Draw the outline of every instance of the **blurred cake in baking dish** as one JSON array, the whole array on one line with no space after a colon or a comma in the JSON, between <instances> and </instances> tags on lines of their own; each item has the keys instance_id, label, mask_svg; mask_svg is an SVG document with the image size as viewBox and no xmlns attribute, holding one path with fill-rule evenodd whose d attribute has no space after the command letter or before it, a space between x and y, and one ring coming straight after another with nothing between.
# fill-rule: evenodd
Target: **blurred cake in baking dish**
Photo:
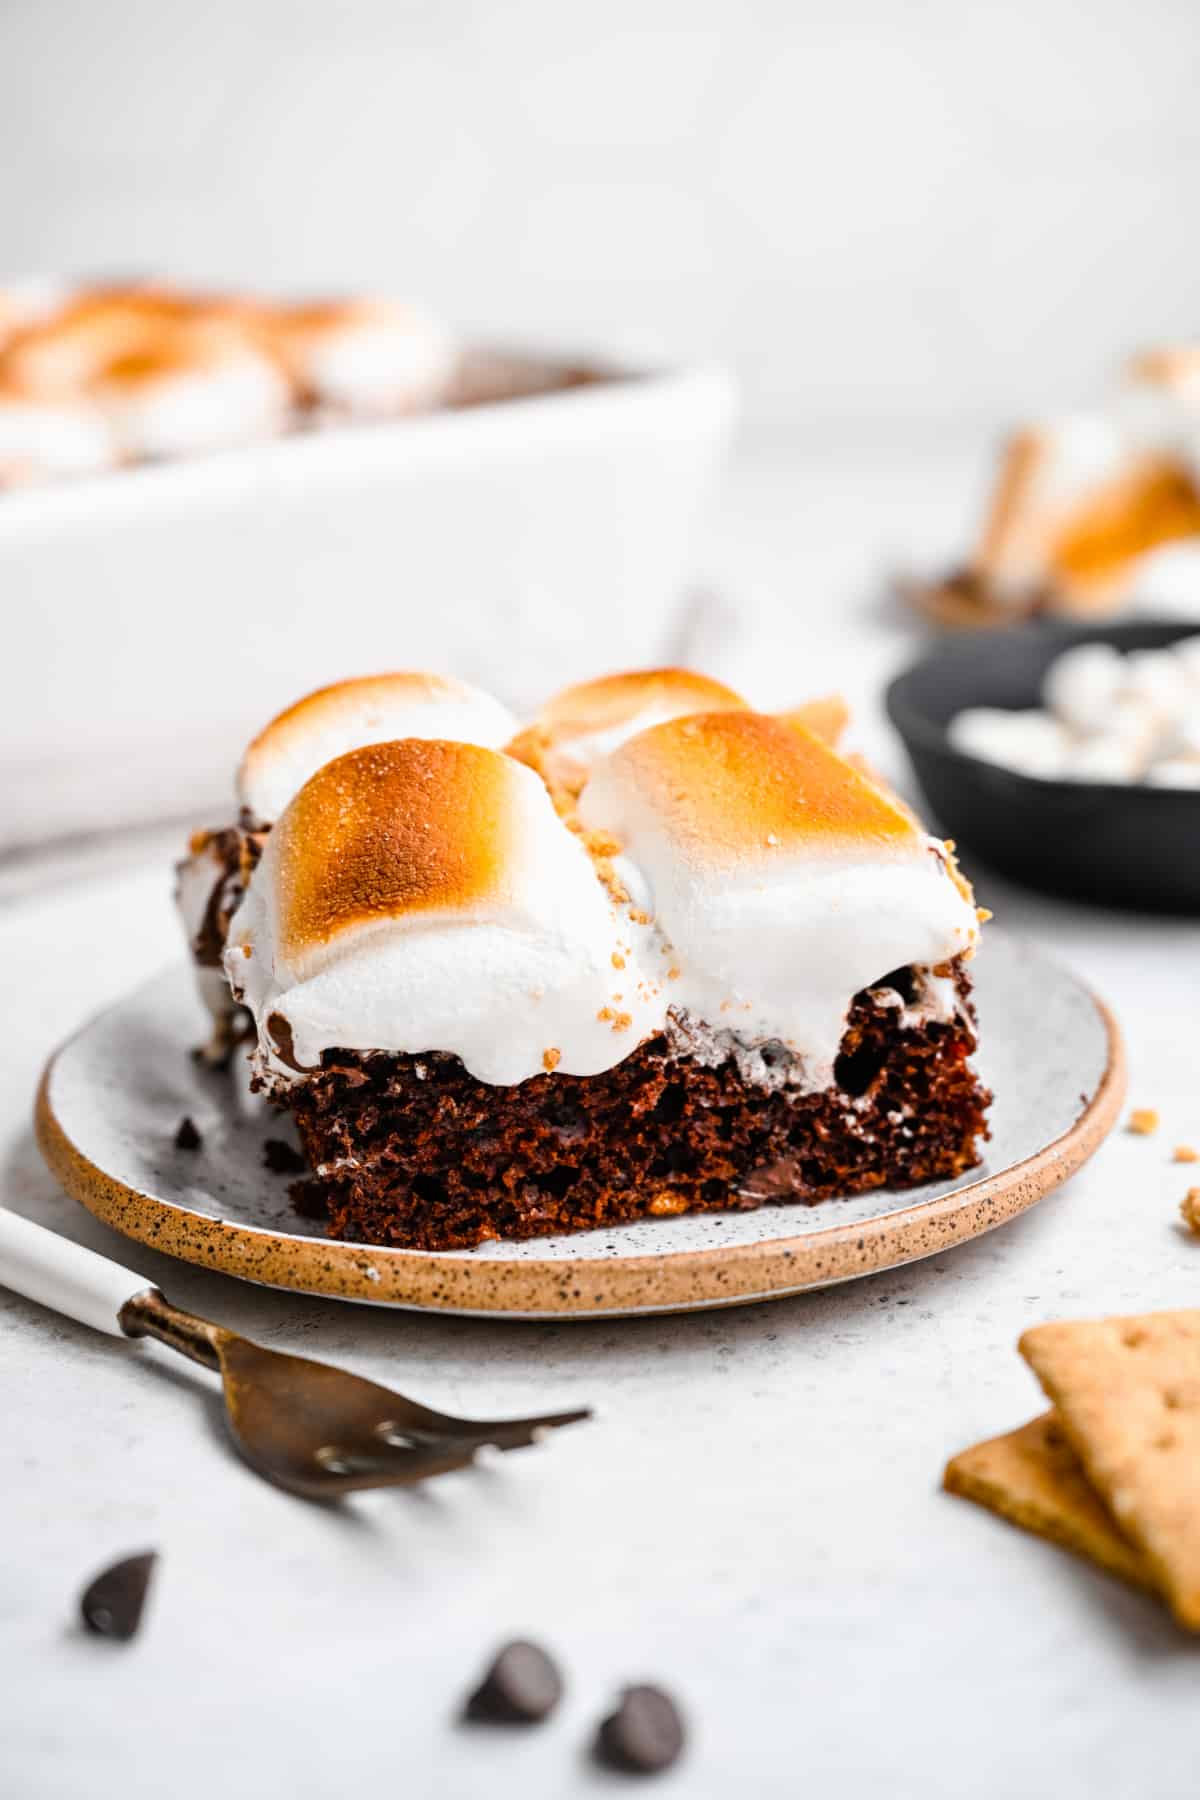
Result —
<instances>
[{"instance_id":1,"label":"blurred cake in baking dish","mask_svg":"<svg viewBox=\"0 0 1200 1800\"><path fill-rule=\"evenodd\" d=\"M1105 407L1022 429L1006 445L976 544L963 569L942 584L921 592L922 605L938 620L953 625L993 624L1040 613L1097 618L1134 604L1149 610L1200 612L1200 346L1147 352L1133 360Z\"/></svg>"},{"instance_id":2,"label":"blurred cake in baking dish","mask_svg":"<svg viewBox=\"0 0 1200 1800\"><path fill-rule=\"evenodd\" d=\"M218 1029L213 1056L246 1032L255 1085L294 1117L309 1165L296 1197L339 1237L433 1249L548 1234L640 1218L840 1195L956 1175L976 1163L989 1098L969 1061L976 1044L968 968L980 919L951 851L832 743L840 708L829 699L778 717L757 713L727 687L682 670L610 676L561 693L523 730L487 695L445 678L400 674L335 685L288 709L255 739L240 763L238 822L196 837L180 873L180 904Z\"/></svg>"},{"instance_id":3,"label":"blurred cake in baking dish","mask_svg":"<svg viewBox=\"0 0 1200 1800\"><path fill-rule=\"evenodd\" d=\"M575 385L584 374L463 349L448 326L421 309L366 295L309 302L211 293L160 283L118 284L25 283L0 288L0 490L113 468L200 454L348 421L378 421Z\"/></svg>"}]
</instances>

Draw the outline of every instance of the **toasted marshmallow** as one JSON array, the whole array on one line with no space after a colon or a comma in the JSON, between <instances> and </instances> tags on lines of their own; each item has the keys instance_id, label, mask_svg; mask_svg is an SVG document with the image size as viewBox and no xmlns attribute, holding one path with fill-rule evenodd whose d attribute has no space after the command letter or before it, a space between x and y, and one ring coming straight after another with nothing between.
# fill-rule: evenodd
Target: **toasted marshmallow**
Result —
<instances>
[{"instance_id":1,"label":"toasted marshmallow","mask_svg":"<svg viewBox=\"0 0 1200 1800\"><path fill-rule=\"evenodd\" d=\"M1173 571L1142 570L1162 548L1200 536L1200 348L1155 351L1136 359L1106 406L1018 433L1008 448L972 568L996 599L1018 602L1037 592L1050 592L1065 610L1094 611L1140 597L1143 581L1170 578Z\"/></svg>"},{"instance_id":2,"label":"toasted marshmallow","mask_svg":"<svg viewBox=\"0 0 1200 1800\"><path fill-rule=\"evenodd\" d=\"M732 690L716 680L686 669L666 668L614 674L566 688L552 698L533 725L509 746L510 753L538 768L553 790L576 794L596 764L635 735L658 724L702 711L745 710L746 702Z\"/></svg>"},{"instance_id":3,"label":"toasted marshmallow","mask_svg":"<svg viewBox=\"0 0 1200 1800\"><path fill-rule=\"evenodd\" d=\"M1114 422L1101 416L1081 414L1019 433L1010 443L973 566L977 575L1000 597L1022 595L1044 584L1053 575L1056 545L1082 506L1096 493L1113 487L1126 475L1130 451L1125 436Z\"/></svg>"},{"instance_id":4,"label":"toasted marshmallow","mask_svg":"<svg viewBox=\"0 0 1200 1800\"><path fill-rule=\"evenodd\" d=\"M177 326L192 315L192 304L183 297L162 289L130 287L84 291L64 306L19 332L4 350L0 366L4 379L33 396L51 400L76 399L115 362L147 352L163 330Z\"/></svg>"},{"instance_id":5,"label":"toasted marshmallow","mask_svg":"<svg viewBox=\"0 0 1200 1800\"><path fill-rule=\"evenodd\" d=\"M419 410L443 399L452 381L458 358L457 345L439 322L411 308L383 300L362 299L274 308L263 316L263 332L303 397L336 410L354 414L393 413Z\"/></svg>"},{"instance_id":6,"label":"toasted marshmallow","mask_svg":"<svg viewBox=\"0 0 1200 1800\"><path fill-rule=\"evenodd\" d=\"M1168 542L1140 557L1130 574L1129 595L1131 605L1140 613L1155 616L1174 616L1190 620L1200 615L1200 536Z\"/></svg>"},{"instance_id":7,"label":"toasted marshmallow","mask_svg":"<svg viewBox=\"0 0 1200 1800\"><path fill-rule=\"evenodd\" d=\"M288 384L273 362L224 330L203 327L168 330L144 349L113 361L92 382L88 391L105 414L122 453L131 460L153 460L232 447L270 437L283 429L292 402Z\"/></svg>"},{"instance_id":8,"label":"toasted marshmallow","mask_svg":"<svg viewBox=\"0 0 1200 1800\"><path fill-rule=\"evenodd\" d=\"M354 749L404 738L445 739L496 749L511 738L516 722L506 708L485 692L452 678L407 672L350 679L319 689L280 713L251 743L242 760L237 779L238 802L257 819L267 823L278 819L289 801L324 764Z\"/></svg>"},{"instance_id":9,"label":"toasted marshmallow","mask_svg":"<svg viewBox=\"0 0 1200 1800\"><path fill-rule=\"evenodd\" d=\"M258 1027L260 1067L286 1082L332 1047L400 1053L452 1052L482 1081L510 1085L550 1069L585 1076L613 1066L661 1021L661 1011L621 979L616 961L627 935L579 837L565 828L537 774L499 752L466 743L409 739L355 750L320 769L290 803L272 831L245 898L232 920L224 964L234 992L248 1004ZM629 986L622 1015L615 1013L614 992Z\"/></svg>"},{"instance_id":10,"label":"toasted marshmallow","mask_svg":"<svg viewBox=\"0 0 1200 1800\"><path fill-rule=\"evenodd\" d=\"M850 714L848 704L840 693L824 695L774 715L786 724L797 726L812 732L832 746L836 747L849 722Z\"/></svg>"},{"instance_id":11,"label":"toasted marshmallow","mask_svg":"<svg viewBox=\"0 0 1200 1800\"><path fill-rule=\"evenodd\" d=\"M9 388L0 387L0 469L8 468L16 481L35 482L88 473L109 467L115 459L114 443L104 418L88 405L40 402Z\"/></svg>"},{"instance_id":12,"label":"toasted marshmallow","mask_svg":"<svg viewBox=\"0 0 1200 1800\"><path fill-rule=\"evenodd\" d=\"M639 733L595 769L579 801L583 825L620 845L612 865L639 911L652 916L674 972L671 1001L692 1016L725 1027L744 1041L778 1041L804 1061L809 1081L818 1087L830 1080L852 997L899 965L938 965L974 948L979 926L971 897L942 844L927 836L880 789L812 733L746 710L684 717Z\"/></svg>"}]
</instances>

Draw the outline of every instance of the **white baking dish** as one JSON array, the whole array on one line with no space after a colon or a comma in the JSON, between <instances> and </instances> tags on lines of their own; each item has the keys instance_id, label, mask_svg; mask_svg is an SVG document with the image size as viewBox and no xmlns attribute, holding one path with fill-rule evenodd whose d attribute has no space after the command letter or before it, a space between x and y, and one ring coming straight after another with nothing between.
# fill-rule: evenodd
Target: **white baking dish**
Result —
<instances>
[{"instance_id":1,"label":"white baking dish","mask_svg":"<svg viewBox=\"0 0 1200 1800\"><path fill-rule=\"evenodd\" d=\"M720 368L622 374L564 391L384 424L350 426L173 464L138 469L0 496L0 591L8 630L0 674L0 850L92 827L181 814L227 797L232 761L248 733L307 688L353 673L403 667L446 669L486 686L521 710L561 683L602 668L653 662L669 654L687 562L690 528L728 439L735 405L731 379Z\"/></svg>"}]
</instances>

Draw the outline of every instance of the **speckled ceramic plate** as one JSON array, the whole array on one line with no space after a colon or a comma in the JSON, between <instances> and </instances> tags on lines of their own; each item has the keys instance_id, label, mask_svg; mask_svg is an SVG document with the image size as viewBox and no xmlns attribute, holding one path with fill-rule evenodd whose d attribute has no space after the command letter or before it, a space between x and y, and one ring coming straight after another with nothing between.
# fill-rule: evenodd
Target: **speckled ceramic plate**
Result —
<instances>
[{"instance_id":1,"label":"speckled ceramic plate","mask_svg":"<svg viewBox=\"0 0 1200 1800\"><path fill-rule=\"evenodd\" d=\"M387 1305L528 1319L697 1309L773 1297L839 1282L934 1254L1005 1223L1065 1181L1095 1150L1114 1123L1124 1095L1124 1058L1118 1029L1104 1005L1066 971L1022 943L992 929L974 965L981 1040L980 1070L996 1095L987 1161L964 1178L900 1192L882 1191L820 1205L771 1205L752 1212L677 1217L518 1244L494 1242L468 1252L417 1252L330 1241L288 1203L287 1180L264 1169L263 1141L288 1135L287 1123L242 1093L237 1082L200 1070L187 1053L204 1028L187 967L173 968L96 1018L57 1052L45 1071L36 1109L42 1153L67 1191L118 1231L177 1257L264 1284ZM204 1141L200 1152L175 1150L173 1136L184 1113L196 1120Z\"/></svg>"}]
</instances>

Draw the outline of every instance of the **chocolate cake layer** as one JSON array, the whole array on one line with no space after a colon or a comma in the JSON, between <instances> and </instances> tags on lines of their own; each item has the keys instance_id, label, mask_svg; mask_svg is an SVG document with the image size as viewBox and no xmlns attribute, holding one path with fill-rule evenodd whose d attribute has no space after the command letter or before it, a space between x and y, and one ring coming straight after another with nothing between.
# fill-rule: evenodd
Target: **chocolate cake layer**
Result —
<instances>
[{"instance_id":1,"label":"chocolate cake layer","mask_svg":"<svg viewBox=\"0 0 1200 1800\"><path fill-rule=\"evenodd\" d=\"M330 1237L431 1250L470 1247L488 1238L528 1238L689 1211L722 1211L784 1201L814 1202L885 1186L899 1188L959 1174L976 1164L990 1097L967 1060L976 1046L966 970L956 964L955 977L964 1016L951 1022L904 1023L914 977L902 970L854 1000L831 1088L815 1093L747 1081L732 1058L709 1068L658 1035L604 1074L584 1078L548 1073L507 1088L479 1082L452 1056L326 1052L319 1070L277 1092L276 1099L293 1114L313 1173L291 1189L302 1212L326 1218Z\"/></svg>"}]
</instances>

